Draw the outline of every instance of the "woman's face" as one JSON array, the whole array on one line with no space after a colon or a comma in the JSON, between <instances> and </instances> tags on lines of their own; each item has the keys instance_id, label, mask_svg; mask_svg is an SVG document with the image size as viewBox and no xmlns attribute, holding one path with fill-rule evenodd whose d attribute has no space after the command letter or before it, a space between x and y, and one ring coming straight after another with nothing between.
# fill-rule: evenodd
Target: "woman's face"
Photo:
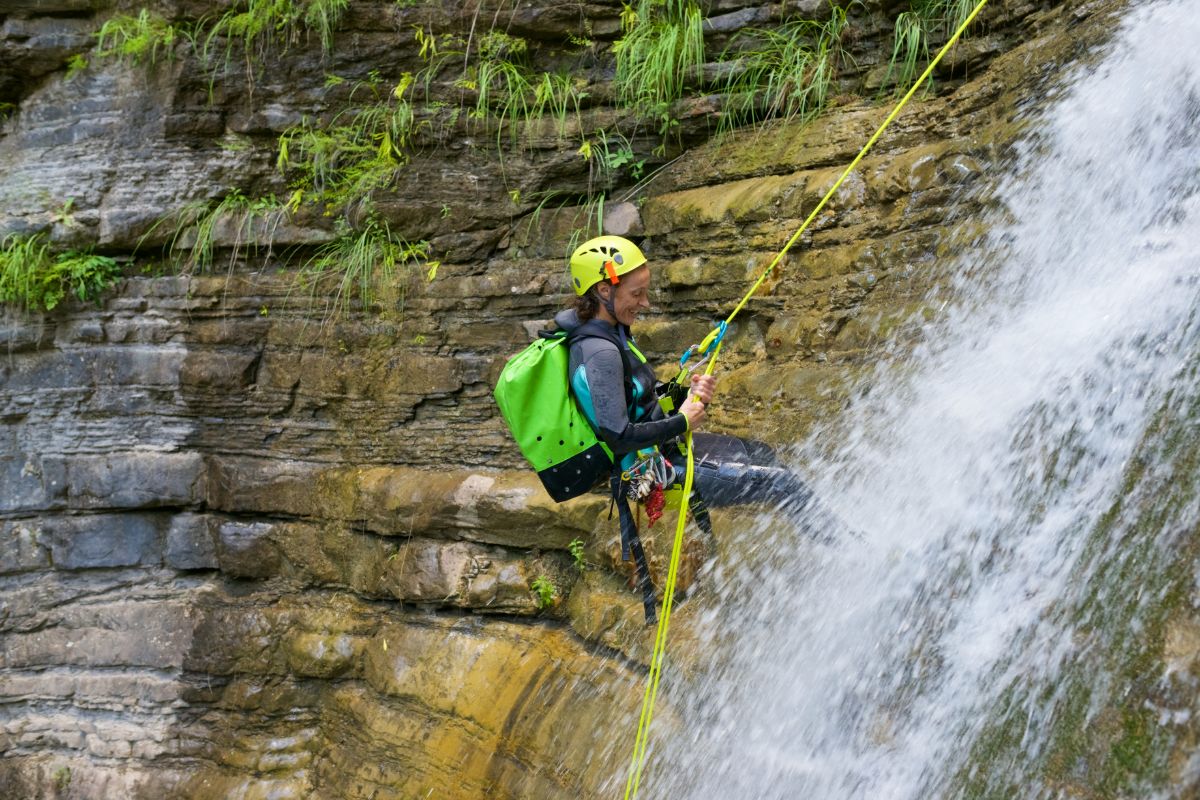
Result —
<instances>
[{"instance_id":1,"label":"woman's face","mask_svg":"<svg viewBox=\"0 0 1200 800\"><path fill-rule=\"evenodd\" d=\"M620 282L615 287L610 284L601 284L600 289L602 295L611 291L617 321L626 326L632 326L642 311L650 308L649 294L650 288L650 270L648 265L644 265L620 278Z\"/></svg>"}]
</instances>

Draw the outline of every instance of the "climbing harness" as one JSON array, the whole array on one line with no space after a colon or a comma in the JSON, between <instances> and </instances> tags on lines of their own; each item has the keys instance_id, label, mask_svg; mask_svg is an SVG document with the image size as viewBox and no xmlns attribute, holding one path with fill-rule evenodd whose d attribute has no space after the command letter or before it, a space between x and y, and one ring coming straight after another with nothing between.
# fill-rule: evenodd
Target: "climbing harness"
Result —
<instances>
[{"instance_id":1,"label":"climbing harness","mask_svg":"<svg viewBox=\"0 0 1200 800\"><path fill-rule=\"evenodd\" d=\"M649 666L649 673L623 799L636 798L647 752L650 727L665 655L665 647L674 597L686 518L694 478L694 458L692 446L692 432L688 430L685 450L687 462L681 505L668 570L661 613ZM696 349L704 353L701 361L707 361L706 376L713 373L724 335L729 325L819 213L920 87L931 75L936 66L967 29L988 2L980 0L974 8L876 130L864 146L746 293L728 316ZM690 347L681 362L681 369L693 354ZM703 346L706 342L711 346L711 355ZM707 510L703 513L707 527Z\"/></svg>"}]
</instances>

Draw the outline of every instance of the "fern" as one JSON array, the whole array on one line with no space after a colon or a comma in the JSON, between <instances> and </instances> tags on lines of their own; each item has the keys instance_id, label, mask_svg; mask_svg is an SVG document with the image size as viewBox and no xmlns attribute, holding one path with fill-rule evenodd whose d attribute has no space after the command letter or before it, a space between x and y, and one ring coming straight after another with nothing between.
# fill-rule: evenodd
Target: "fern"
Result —
<instances>
[{"instance_id":1,"label":"fern","mask_svg":"<svg viewBox=\"0 0 1200 800\"><path fill-rule=\"evenodd\" d=\"M248 70L253 72L252 57L265 58L274 46L287 47L298 39L301 32L306 30L316 33L325 53L332 51L334 31L350 0L245 0L237 3L216 20L208 29L201 52L203 60L212 67L216 52L223 52L223 63L226 67L231 61L235 45L239 44L246 57Z\"/></svg>"},{"instance_id":2,"label":"fern","mask_svg":"<svg viewBox=\"0 0 1200 800\"><path fill-rule=\"evenodd\" d=\"M121 273L115 259L85 251L70 251L59 254L52 253L43 235L36 234L30 237L11 235L0 241L0 302L30 311L48 311L57 307L64 298L71 295L82 301L95 299L112 285Z\"/></svg>"},{"instance_id":3,"label":"fern","mask_svg":"<svg viewBox=\"0 0 1200 800\"><path fill-rule=\"evenodd\" d=\"M369 94L369 101L342 111L323 124L320 120L307 120L281 134L276 164L279 170L293 176L292 185L304 193L307 200L324 204L326 213L338 213L367 203L374 192L390 184L397 170L408 163L413 137L420 126L407 96L413 79L407 72L394 88L384 96L377 81L361 82L351 93L351 99L364 92Z\"/></svg>"}]
</instances>

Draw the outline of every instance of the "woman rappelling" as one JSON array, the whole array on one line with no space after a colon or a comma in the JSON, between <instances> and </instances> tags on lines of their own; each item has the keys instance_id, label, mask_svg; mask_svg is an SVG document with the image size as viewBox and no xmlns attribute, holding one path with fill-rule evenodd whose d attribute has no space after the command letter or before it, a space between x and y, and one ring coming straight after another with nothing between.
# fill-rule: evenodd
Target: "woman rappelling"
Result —
<instances>
[{"instance_id":1,"label":"woman rappelling","mask_svg":"<svg viewBox=\"0 0 1200 800\"><path fill-rule=\"evenodd\" d=\"M568 355L565 373L558 366L539 374L528 373L524 381L544 393L560 395L569 392L570 404L579 408L594 444L577 435L574 419L564 423L570 432L556 431L530 405L507 401L504 375L496 396L523 451L537 469L551 494L558 500L577 495L606 479L620 515L623 559L635 561L648 621L655 618L654 590L629 501L643 502L651 523L662 513L665 492L680 489L685 481L682 437L691 430L695 465L690 506L701 530L712 534L707 508L757 502L797 514L811 505L812 493L796 475L779 465L768 446L732 437L696 433L706 422L705 406L712 401L717 383L712 375L691 375L685 370L671 382L661 383L635 343L631 329L640 314L650 307L651 267L641 250L630 240L615 236L601 236L583 243L570 257L570 277L577 301L554 318L558 331L546 332L544 341L566 341ZM577 453L552 450L575 444ZM505 371L512 382L515 360ZM535 342L538 354L553 352Z\"/></svg>"}]
</instances>

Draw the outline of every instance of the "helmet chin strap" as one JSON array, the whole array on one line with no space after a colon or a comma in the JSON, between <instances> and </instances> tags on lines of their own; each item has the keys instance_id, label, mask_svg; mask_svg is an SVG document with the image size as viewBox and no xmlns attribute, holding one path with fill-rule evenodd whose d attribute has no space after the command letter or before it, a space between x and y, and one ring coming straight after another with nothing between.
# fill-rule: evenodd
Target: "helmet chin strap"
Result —
<instances>
[{"instance_id":1,"label":"helmet chin strap","mask_svg":"<svg viewBox=\"0 0 1200 800\"><path fill-rule=\"evenodd\" d=\"M599 300L601 305L612 317L615 323L619 326L620 324L616 313L614 297L615 291L615 286L610 285L612 287L608 296L600 292L598 287L594 289L595 293Z\"/></svg>"},{"instance_id":2,"label":"helmet chin strap","mask_svg":"<svg viewBox=\"0 0 1200 800\"><path fill-rule=\"evenodd\" d=\"M624 346L626 339L625 327L617 317L614 299L612 293L616 289L611 289L608 297L604 296L595 286L592 290L595 294L599 301L601 306L606 310L611 317L619 338Z\"/></svg>"},{"instance_id":3,"label":"helmet chin strap","mask_svg":"<svg viewBox=\"0 0 1200 800\"><path fill-rule=\"evenodd\" d=\"M613 318L619 324L615 307L615 302L611 294L607 298L601 296L602 303L605 309Z\"/></svg>"}]
</instances>

